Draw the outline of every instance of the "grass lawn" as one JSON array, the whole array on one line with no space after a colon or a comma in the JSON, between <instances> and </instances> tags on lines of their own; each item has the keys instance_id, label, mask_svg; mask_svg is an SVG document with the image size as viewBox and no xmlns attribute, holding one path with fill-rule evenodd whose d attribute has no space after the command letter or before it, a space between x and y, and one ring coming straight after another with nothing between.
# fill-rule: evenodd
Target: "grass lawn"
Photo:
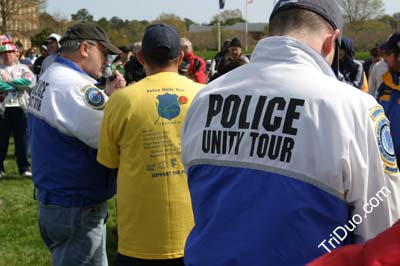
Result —
<instances>
[{"instance_id":1,"label":"grass lawn","mask_svg":"<svg viewBox=\"0 0 400 266\"><path fill-rule=\"evenodd\" d=\"M40 236L37 223L37 201L33 199L33 184L31 179L24 178L19 176L17 167L14 156L14 144L11 138L8 154L5 165L7 176L0 180L0 266L46 266L51 265L51 260L50 253L47 248L43 243ZM114 259L116 252L117 241L115 231L116 225L115 214L116 214L114 200L109 200L109 218L107 224L107 250L109 261L109 265L114 265Z\"/></svg>"}]
</instances>

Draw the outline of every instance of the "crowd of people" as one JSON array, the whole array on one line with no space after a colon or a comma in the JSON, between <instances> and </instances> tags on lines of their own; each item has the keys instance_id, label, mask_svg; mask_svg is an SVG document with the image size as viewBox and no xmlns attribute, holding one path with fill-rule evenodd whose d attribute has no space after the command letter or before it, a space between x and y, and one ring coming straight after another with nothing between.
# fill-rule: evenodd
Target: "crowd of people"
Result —
<instances>
[{"instance_id":1,"label":"crowd of people","mask_svg":"<svg viewBox=\"0 0 400 266\"><path fill-rule=\"evenodd\" d=\"M400 174L398 168L400 157L400 32L396 32L371 50L371 58L362 63L356 60L352 40L343 36L343 22L341 12L334 0L279 0L269 18L269 36L259 41L250 58L241 52L241 41L237 38L225 40L223 48L208 66L205 60L194 53L192 41L179 35L174 27L163 23L147 26L141 41L130 47L113 45L103 27L91 22L81 22L72 26L62 35L51 33L36 55L36 48L29 48L23 57L8 35L1 36L0 57L0 178L6 176L5 162L11 135L15 142L15 155L20 175L32 178L38 203L39 232L52 257L52 265L108 265L106 246L107 201L116 197L118 247L115 264L119 266L140 265L183 265L192 266L215 265L366 265L396 265L400 263L398 252L400 244L399 222L400 216ZM28 159L28 146L31 154L32 167Z\"/></svg>"}]
</instances>

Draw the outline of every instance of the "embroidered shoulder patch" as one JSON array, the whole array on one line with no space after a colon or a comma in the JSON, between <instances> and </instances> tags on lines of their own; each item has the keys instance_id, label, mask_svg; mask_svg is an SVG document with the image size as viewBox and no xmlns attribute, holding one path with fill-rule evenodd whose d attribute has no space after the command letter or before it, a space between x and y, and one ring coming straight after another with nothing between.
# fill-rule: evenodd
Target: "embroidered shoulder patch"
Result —
<instances>
[{"instance_id":1,"label":"embroidered shoulder patch","mask_svg":"<svg viewBox=\"0 0 400 266\"><path fill-rule=\"evenodd\" d=\"M393 141L392 140L390 128L390 124L384 113L383 109L379 106L371 110L370 116L375 123L375 134L378 146L381 156L381 158L384 164L384 171L388 173L397 173L398 171Z\"/></svg>"},{"instance_id":2,"label":"embroidered shoulder patch","mask_svg":"<svg viewBox=\"0 0 400 266\"><path fill-rule=\"evenodd\" d=\"M97 88L92 85L88 85L81 90L83 92L84 96L84 100L87 105L96 110L103 110L105 106L105 99L103 94L100 89Z\"/></svg>"}]
</instances>

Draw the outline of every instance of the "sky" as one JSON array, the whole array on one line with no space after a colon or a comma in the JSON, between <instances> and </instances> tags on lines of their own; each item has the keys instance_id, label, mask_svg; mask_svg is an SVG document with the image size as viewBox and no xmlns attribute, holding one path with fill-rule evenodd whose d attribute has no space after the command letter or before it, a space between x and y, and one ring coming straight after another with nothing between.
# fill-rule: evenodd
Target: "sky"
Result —
<instances>
[{"instance_id":1,"label":"sky","mask_svg":"<svg viewBox=\"0 0 400 266\"><path fill-rule=\"evenodd\" d=\"M52 15L57 15L67 19L71 19L70 15L76 13L79 9L84 8L88 10L91 15L93 15L95 20L105 17L109 19L114 16L124 19L133 20L145 20L150 21L155 19L162 13L172 13L182 18L188 18L197 23L209 23L214 16L218 14L219 7L218 0L67 0L47 0L47 6L46 11ZM253 4L247 4L247 17L249 22L267 22L273 6L273 0L253 0ZM225 0L225 9L240 9L244 17L246 12L246 0ZM392 15L393 13L400 12L400 0L383 0L385 7L385 13Z\"/></svg>"}]
</instances>

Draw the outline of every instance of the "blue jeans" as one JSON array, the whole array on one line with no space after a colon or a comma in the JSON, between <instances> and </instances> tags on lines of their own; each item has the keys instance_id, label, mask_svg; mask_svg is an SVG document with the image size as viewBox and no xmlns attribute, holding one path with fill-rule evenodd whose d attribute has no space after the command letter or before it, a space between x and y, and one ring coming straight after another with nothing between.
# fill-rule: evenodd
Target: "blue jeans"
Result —
<instances>
[{"instance_id":1,"label":"blue jeans","mask_svg":"<svg viewBox=\"0 0 400 266\"><path fill-rule=\"evenodd\" d=\"M105 202L96 205L85 207L77 207L67 208L54 205L46 205L39 202L39 225L40 233L44 242L52 253L52 265L55 266L108 266L106 251L106 227L105 223L107 216L107 203Z\"/></svg>"}]
</instances>

